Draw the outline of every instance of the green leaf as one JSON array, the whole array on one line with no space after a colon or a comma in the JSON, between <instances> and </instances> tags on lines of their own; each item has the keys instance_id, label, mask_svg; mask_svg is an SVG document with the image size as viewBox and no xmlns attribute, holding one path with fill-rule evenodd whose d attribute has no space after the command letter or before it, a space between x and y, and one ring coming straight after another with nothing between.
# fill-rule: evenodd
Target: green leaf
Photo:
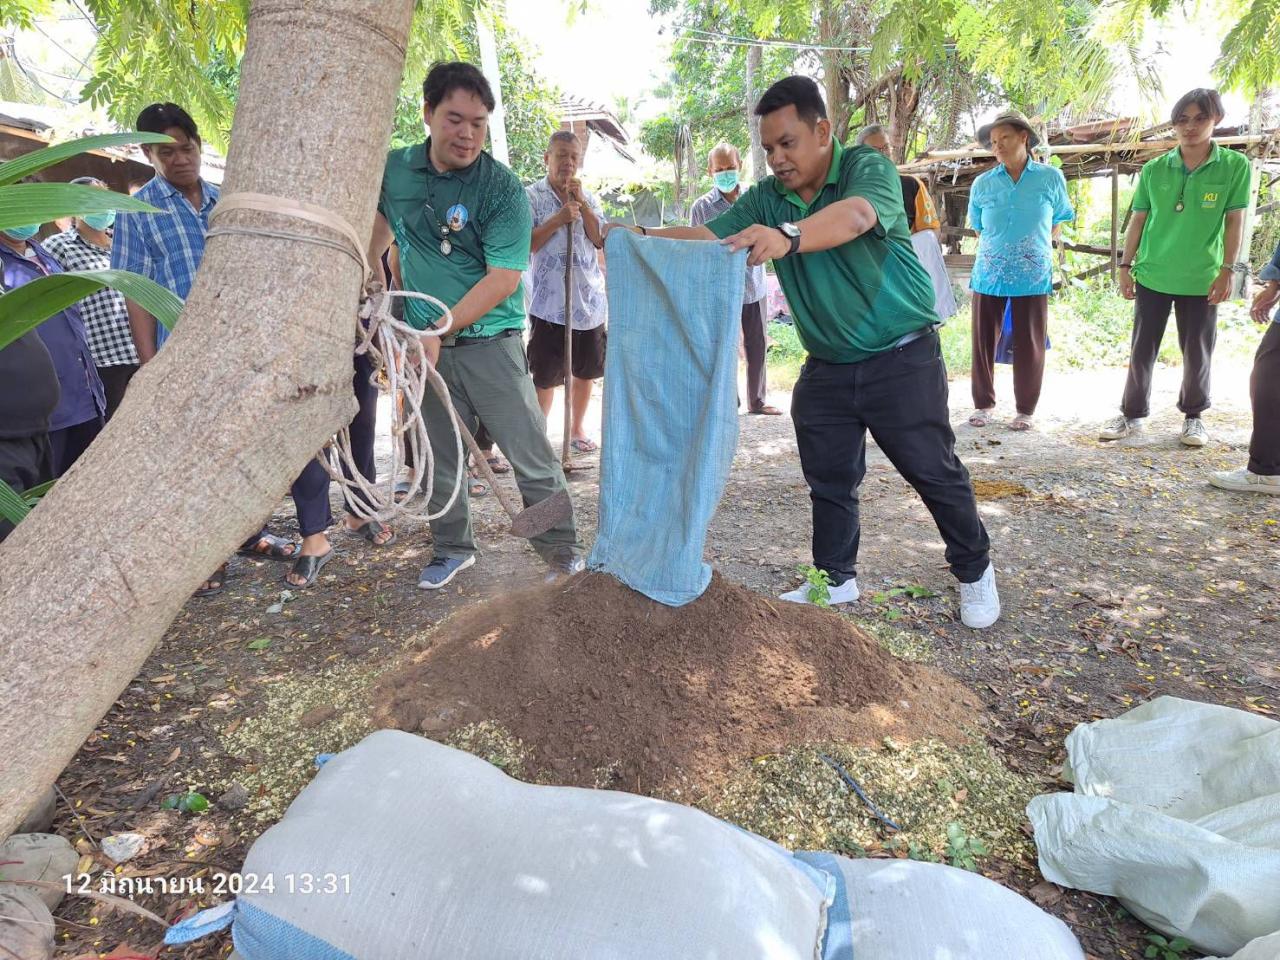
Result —
<instances>
[{"instance_id":1,"label":"green leaf","mask_svg":"<svg viewBox=\"0 0 1280 960\"><path fill-rule=\"evenodd\" d=\"M913 599L932 598L940 595L926 587L918 585L911 585L904 588L904 592Z\"/></svg>"},{"instance_id":2,"label":"green leaf","mask_svg":"<svg viewBox=\"0 0 1280 960\"><path fill-rule=\"evenodd\" d=\"M1191 945L1190 941L1182 937L1177 937L1168 943L1168 948L1176 952L1186 951Z\"/></svg>"},{"instance_id":3,"label":"green leaf","mask_svg":"<svg viewBox=\"0 0 1280 960\"><path fill-rule=\"evenodd\" d=\"M64 183L21 183L6 186L0 190L0 230L34 224L43 224L60 217L75 216L112 211L145 212L160 212L155 208L130 196L92 186Z\"/></svg>"},{"instance_id":4,"label":"green leaf","mask_svg":"<svg viewBox=\"0 0 1280 960\"><path fill-rule=\"evenodd\" d=\"M27 489L22 492L22 496L33 506L50 490L56 481L50 480Z\"/></svg>"},{"instance_id":5,"label":"green leaf","mask_svg":"<svg viewBox=\"0 0 1280 960\"><path fill-rule=\"evenodd\" d=\"M182 301L170 291L147 278L127 271L105 270L101 271L75 271L39 278L0 296L0 350L50 317L104 287L112 287L153 315L167 330L172 330L182 309Z\"/></svg>"},{"instance_id":6,"label":"green leaf","mask_svg":"<svg viewBox=\"0 0 1280 960\"><path fill-rule=\"evenodd\" d=\"M31 506L23 496L16 491L4 480L0 478L0 517L16 525L22 521L31 510Z\"/></svg>"},{"instance_id":7,"label":"green leaf","mask_svg":"<svg viewBox=\"0 0 1280 960\"><path fill-rule=\"evenodd\" d=\"M272 642L271 638L263 637L254 640L247 644L247 649L254 650L263 650L270 646Z\"/></svg>"},{"instance_id":8,"label":"green leaf","mask_svg":"<svg viewBox=\"0 0 1280 960\"><path fill-rule=\"evenodd\" d=\"M1153 946L1148 946L1144 952L1143 956L1149 960L1158 956L1159 951L1156 946L1152 945Z\"/></svg>"},{"instance_id":9,"label":"green leaf","mask_svg":"<svg viewBox=\"0 0 1280 960\"><path fill-rule=\"evenodd\" d=\"M98 135L76 139L37 150L0 164L0 185L12 184L38 171L90 150L134 144L172 142L172 138L164 134L129 132L123 133Z\"/></svg>"}]
</instances>

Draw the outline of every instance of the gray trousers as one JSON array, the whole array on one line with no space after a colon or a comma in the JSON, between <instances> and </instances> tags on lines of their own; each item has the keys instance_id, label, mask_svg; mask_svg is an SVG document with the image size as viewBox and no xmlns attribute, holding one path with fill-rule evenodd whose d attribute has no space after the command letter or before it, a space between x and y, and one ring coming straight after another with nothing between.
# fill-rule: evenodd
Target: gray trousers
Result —
<instances>
[{"instance_id":1,"label":"gray trousers","mask_svg":"<svg viewBox=\"0 0 1280 960\"><path fill-rule=\"evenodd\" d=\"M441 349L438 368L463 423L474 432L481 421L511 464L525 506L537 503L567 487L561 464L546 435L546 425L530 375L521 336L505 336ZM434 487L429 506L432 514L442 508L452 494L458 468L457 445L449 413L431 389L426 390L422 410L434 456ZM477 552L463 470L464 486L449 512L430 523L436 557L465 557ZM572 515L560 524L530 541L535 550L547 561L569 554L579 556L583 550Z\"/></svg>"},{"instance_id":2,"label":"gray trousers","mask_svg":"<svg viewBox=\"0 0 1280 960\"><path fill-rule=\"evenodd\" d=\"M1216 340L1216 305L1209 304L1206 296L1173 295L1156 292L1136 283L1135 310L1130 362L1121 408L1123 415L1132 420L1149 416L1149 403L1153 372L1171 309L1175 315L1179 343L1183 360L1183 377L1177 407L1188 418L1197 418L1210 407L1210 378L1212 354Z\"/></svg>"}]
</instances>

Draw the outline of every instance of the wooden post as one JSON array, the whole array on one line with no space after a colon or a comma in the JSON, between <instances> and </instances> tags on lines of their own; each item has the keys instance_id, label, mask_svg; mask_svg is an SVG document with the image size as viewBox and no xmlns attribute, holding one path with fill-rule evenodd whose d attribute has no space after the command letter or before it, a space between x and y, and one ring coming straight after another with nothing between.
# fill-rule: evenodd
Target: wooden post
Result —
<instances>
[{"instance_id":1,"label":"wooden post","mask_svg":"<svg viewBox=\"0 0 1280 960\"><path fill-rule=\"evenodd\" d=\"M1111 172L1111 215L1110 236L1111 258L1110 275L1113 283L1117 280L1119 223L1118 204L1118 174L1119 168L1118 164L1113 164Z\"/></svg>"}]
</instances>

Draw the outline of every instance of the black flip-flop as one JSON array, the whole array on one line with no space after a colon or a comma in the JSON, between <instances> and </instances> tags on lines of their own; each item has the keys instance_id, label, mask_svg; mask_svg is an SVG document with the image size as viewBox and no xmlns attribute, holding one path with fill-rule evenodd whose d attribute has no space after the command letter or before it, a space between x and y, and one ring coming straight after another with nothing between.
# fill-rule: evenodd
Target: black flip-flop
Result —
<instances>
[{"instance_id":1,"label":"black flip-flop","mask_svg":"<svg viewBox=\"0 0 1280 960\"><path fill-rule=\"evenodd\" d=\"M228 564L223 562L214 573L207 578L205 582L210 585L197 590L194 594L195 597L206 597L215 595L221 592L224 588L227 576Z\"/></svg>"},{"instance_id":2,"label":"black flip-flop","mask_svg":"<svg viewBox=\"0 0 1280 960\"><path fill-rule=\"evenodd\" d=\"M380 543L376 540L377 535L385 530L390 530L386 526L376 519L372 519L356 528L347 527L347 531L350 535L363 537L377 548L386 547L396 542L397 534L392 530L390 538Z\"/></svg>"},{"instance_id":3,"label":"black flip-flop","mask_svg":"<svg viewBox=\"0 0 1280 960\"><path fill-rule=\"evenodd\" d=\"M237 551L238 555L254 558L262 558L280 561L296 560L301 546L295 541L268 533L260 537L255 538L251 544L242 545ZM258 545L265 541L268 545L268 549L264 551L256 549ZM284 547L293 547L288 553L284 552Z\"/></svg>"},{"instance_id":4,"label":"black flip-flop","mask_svg":"<svg viewBox=\"0 0 1280 960\"><path fill-rule=\"evenodd\" d=\"M313 584L324 565L338 552L331 547L327 553L318 556L312 555L305 555L299 556L290 569L290 573L304 578L304 582L300 584L288 580L288 575L284 578L287 586L296 589L303 589Z\"/></svg>"}]
</instances>

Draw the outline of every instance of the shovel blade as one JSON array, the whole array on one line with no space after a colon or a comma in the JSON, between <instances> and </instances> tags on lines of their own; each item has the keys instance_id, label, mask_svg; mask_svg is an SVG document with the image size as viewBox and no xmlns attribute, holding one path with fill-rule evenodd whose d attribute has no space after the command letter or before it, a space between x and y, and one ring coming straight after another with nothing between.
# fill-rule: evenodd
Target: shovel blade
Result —
<instances>
[{"instance_id":1,"label":"shovel blade","mask_svg":"<svg viewBox=\"0 0 1280 960\"><path fill-rule=\"evenodd\" d=\"M528 539L535 537L548 531L570 517L572 513L572 503L567 490L561 490L550 497L528 507L513 518L510 529L512 535Z\"/></svg>"}]
</instances>

